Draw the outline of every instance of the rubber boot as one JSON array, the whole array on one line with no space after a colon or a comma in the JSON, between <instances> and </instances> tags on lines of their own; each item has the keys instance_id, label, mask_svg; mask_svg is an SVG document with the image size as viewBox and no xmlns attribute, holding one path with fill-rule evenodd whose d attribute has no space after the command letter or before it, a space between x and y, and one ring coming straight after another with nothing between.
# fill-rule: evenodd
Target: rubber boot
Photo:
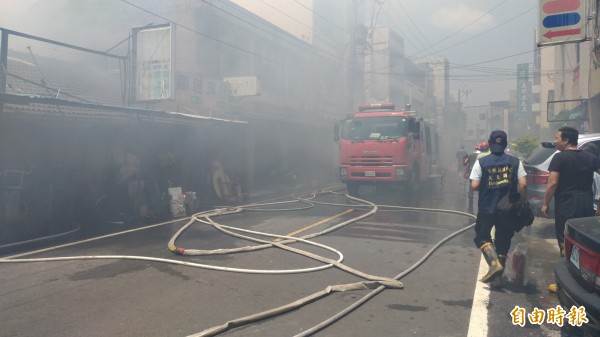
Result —
<instances>
[{"instance_id":1,"label":"rubber boot","mask_svg":"<svg viewBox=\"0 0 600 337\"><path fill-rule=\"evenodd\" d=\"M489 266L489 269L486 275L484 275L480 281L484 283L491 283L495 276L496 276L503 271L503 267L500 263L498 256L495 250L495 248L492 244L488 242L481 246L480 248Z\"/></svg>"},{"instance_id":2,"label":"rubber boot","mask_svg":"<svg viewBox=\"0 0 600 337\"><path fill-rule=\"evenodd\" d=\"M493 288L502 288L502 284L503 272L502 270L501 272L496 275L492 281L490 285ZM500 264L503 268L503 270L507 267L505 265L507 257L506 255L498 255L498 257Z\"/></svg>"}]
</instances>

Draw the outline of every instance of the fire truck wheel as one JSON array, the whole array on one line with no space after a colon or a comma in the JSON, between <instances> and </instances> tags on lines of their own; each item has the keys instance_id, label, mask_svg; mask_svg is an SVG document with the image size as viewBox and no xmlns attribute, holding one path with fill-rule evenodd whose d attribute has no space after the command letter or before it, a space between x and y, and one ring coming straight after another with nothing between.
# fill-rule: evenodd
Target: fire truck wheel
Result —
<instances>
[{"instance_id":1,"label":"fire truck wheel","mask_svg":"<svg viewBox=\"0 0 600 337\"><path fill-rule=\"evenodd\" d=\"M358 196L359 184L358 182L354 181L348 181L346 182L347 190L348 194L355 197Z\"/></svg>"}]
</instances>

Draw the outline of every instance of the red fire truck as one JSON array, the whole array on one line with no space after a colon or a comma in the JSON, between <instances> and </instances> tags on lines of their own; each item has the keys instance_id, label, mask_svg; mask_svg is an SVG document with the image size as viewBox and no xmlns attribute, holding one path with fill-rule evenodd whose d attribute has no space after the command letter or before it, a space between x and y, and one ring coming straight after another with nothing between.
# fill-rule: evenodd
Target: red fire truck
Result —
<instances>
[{"instance_id":1,"label":"red fire truck","mask_svg":"<svg viewBox=\"0 0 600 337\"><path fill-rule=\"evenodd\" d=\"M418 117L416 112L411 110L408 104L405 109L397 110L393 103L378 103L359 106L359 111L348 115L344 120L336 124L334 139L339 142L340 152L340 161L339 174L342 181L346 183L349 195L357 195L360 184L403 184L413 190L432 175L438 158L438 142L437 135L432 124Z\"/></svg>"}]
</instances>

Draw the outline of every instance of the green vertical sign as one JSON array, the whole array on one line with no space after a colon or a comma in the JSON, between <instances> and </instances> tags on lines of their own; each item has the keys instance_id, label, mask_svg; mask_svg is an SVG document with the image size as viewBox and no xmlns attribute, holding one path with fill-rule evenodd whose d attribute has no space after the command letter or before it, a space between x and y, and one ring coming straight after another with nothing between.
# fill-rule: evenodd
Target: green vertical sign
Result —
<instances>
[{"instance_id":1,"label":"green vertical sign","mask_svg":"<svg viewBox=\"0 0 600 337\"><path fill-rule=\"evenodd\" d=\"M531 92L532 86L529 80L529 63L517 64L517 102L516 109L517 115L522 116L529 115L532 113L531 104Z\"/></svg>"}]
</instances>

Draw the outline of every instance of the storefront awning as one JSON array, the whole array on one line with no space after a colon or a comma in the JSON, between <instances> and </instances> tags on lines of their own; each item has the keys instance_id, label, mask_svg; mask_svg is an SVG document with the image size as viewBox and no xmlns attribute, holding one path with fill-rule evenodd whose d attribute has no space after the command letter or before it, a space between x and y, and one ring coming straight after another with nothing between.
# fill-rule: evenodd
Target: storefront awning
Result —
<instances>
[{"instance_id":1,"label":"storefront awning","mask_svg":"<svg viewBox=\"0 0 600 337\"><path fill-rule=\"evenodd\" d=\"M551 104L555 107L559 107L562 108L558 114L551 114L551 110L552 111L556 109L548 109L548 122L555 122L578 121L588 121L588 111L587 100L577 100L573 101L567 101L547 102L550 108ZM571 108L569 108L576 104L578 104Z\"/></svg>"}]
</instances>

